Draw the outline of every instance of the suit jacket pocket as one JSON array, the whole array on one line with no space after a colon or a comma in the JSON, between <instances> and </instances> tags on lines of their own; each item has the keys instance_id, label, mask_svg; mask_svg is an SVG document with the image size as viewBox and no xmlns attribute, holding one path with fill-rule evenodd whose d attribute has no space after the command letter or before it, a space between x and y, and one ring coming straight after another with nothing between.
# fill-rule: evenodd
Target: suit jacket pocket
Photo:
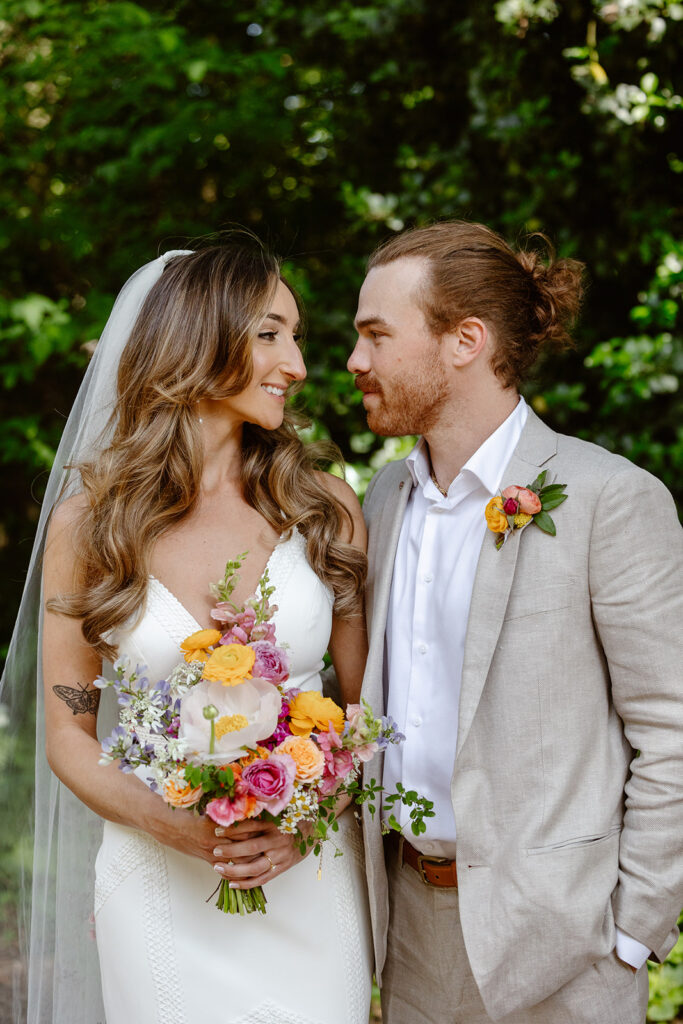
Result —
<instances>
[{"instance_id":1,"label":"suit jacket pocket","mask_svg":"<svg viewBox=\"0 0 683 1024\"><path fill-rule=\"evenodd\" d=\"M573 837L545 846L528 848L526 854L530 856L546 854L574 848L593 846L603 842L620 833L622 828L622 823L616 823L607 831L603 833Z\"/></svg>"},{"instance_id":2,"label":"suit jacket pocket","mask_svg":"<svg viewBox=\"0 0 683 1024\"><path fill-rule=\"evenodd\" d=\"M545 581L537 587L526 585L514 585L504 618L507 621L532 615L551 611L568 607L578 602L586 603L587 599L579 577L571 577L556 581Z\"/></svg>"}]
</instances>

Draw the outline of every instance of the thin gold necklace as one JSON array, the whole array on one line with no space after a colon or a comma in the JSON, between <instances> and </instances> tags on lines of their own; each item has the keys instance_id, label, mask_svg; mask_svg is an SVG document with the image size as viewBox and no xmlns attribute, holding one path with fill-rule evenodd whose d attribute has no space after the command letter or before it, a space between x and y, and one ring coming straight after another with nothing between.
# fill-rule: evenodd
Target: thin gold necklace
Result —
<instances>
[{"instance_id":1,"label":"thin gold necklace","mask_svg":"<svg viewBox=\"0 0 683 1024\"><path fill-rule=\"evenodd\" d=\"M448 491L443 489L439 483L435 475L433 468L430 468L430 477L432 481L441 495L445 497L448 495Z\"/></svg>"}]
</instances>

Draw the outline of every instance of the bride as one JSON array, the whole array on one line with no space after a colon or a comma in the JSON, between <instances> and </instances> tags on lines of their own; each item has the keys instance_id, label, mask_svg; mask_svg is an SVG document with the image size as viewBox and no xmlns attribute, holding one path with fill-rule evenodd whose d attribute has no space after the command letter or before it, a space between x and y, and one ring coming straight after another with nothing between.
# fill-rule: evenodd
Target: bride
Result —
<instances>
[{"instance_id":1,"label":"bride","mask_svg":"<svg viewBox=\"0 0 683 1024\"><path fill-rule=\"evenodd\" d=\"M320 689L324 652L330 649L344 704L358 700L366 650L362 611L365 533L357 498L344 482L315 468L315 452L301 443L286 405L287 393L306 373L298 342L300 309L275 260L255 244L232 243L167 254L136 272L119 297L65 433L68 449L58 461L67 463L46 534L43 571L42 665L46 752L51 770L78 801L59 787L43 810L69 823L47 852L36 842L39 908L34 906L32 950L39 962L32 976L29 1021L97 1024L366 1024L369 1014L371 957L360 838L353 813L342 814L336 850L323 848L321 881L315 856L302 858L292 837L254 820L221 829L206 817L170 808L135 775L99 765L100 738L116 723L116 709L93 686L94 677L118 655L146 665L151 679L162 678L179 659L179 643L191 632L212 626L209 583L222 577L227 560L248 551L233 598L238 605L255 592L266 566L275 591L277 638L288 646L291 688ZM230 917L205 901L222 876L243 888L265 884L268 914ZM94 927L101 981L93 980L90 932ZM55 961L41 944L54 923ZM89 926L79 908L90 903L94 916ZM92 836L99 841L92 884ZM58 885L55 900L46 897L52 877ZM41 892L40 859L49 861Z\"/></svg>"}]
</instances>

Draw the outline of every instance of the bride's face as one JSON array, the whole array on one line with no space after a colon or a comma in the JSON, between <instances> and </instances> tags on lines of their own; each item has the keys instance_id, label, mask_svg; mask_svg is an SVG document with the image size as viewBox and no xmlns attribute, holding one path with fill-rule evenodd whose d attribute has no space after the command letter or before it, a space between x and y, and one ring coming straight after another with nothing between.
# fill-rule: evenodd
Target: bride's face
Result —
<instances>
[{"instance_id":1,"label":"bride's face","mask_svg":"<svg viewBox=\"0 0 683 1024\"><path fill-rule=\"evenodd\" d=\"M285 284L279 282L268 313L261 324L252 345L252 379L242 392L212 404L218 405L223 415L228 414L235 419L235 423L247 422L256 424L267 429L275 429L281 425L283 419L286 393L290 383L306 378L306 370L298 343L299 313L294 297Z\"/></svg>"}]
</instances>

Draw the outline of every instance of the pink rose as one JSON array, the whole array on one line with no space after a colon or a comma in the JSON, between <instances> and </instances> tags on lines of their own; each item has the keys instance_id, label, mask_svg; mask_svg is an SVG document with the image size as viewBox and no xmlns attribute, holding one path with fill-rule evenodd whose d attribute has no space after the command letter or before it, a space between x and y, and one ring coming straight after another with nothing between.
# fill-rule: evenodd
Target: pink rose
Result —
<instances>
[{"instance_id":1,"label":"pink rose","mask_svg":"<svg viewBox=\"0 0 683 1024\"><path fill-rule=\"evenodd\" d=\"M287 680L289 676L289 666L284 650L265 640L250 644L255 653L255 661L252 670L252 677L264 679L276 685Z\"/></svg>"},{"instance_id":2,"label":"pink rose","mask_svg":"<svg viewBox=\"0 0 683 1024\"><path fill-rule=\"evenodd\" d=\"M541 510L541 502L538 495L526 488L521 488L513 485L504 489L501 496L505 499L513 498L519 502L519 511L525 514L533 515Z\"/></svg>"},{"instance_id":3,"label":"pink rose","mask_svg":"<svg viewBox=\"0 0 683 1024\"><path fill-rule=\"evenodd\" d=\"M292 796L296 767L292 758L284 754L272 754L266 759L258 759L243 769L242 780L248 792L271 814L277 815L286 807Z\"/></svg>"}]
</instances>

